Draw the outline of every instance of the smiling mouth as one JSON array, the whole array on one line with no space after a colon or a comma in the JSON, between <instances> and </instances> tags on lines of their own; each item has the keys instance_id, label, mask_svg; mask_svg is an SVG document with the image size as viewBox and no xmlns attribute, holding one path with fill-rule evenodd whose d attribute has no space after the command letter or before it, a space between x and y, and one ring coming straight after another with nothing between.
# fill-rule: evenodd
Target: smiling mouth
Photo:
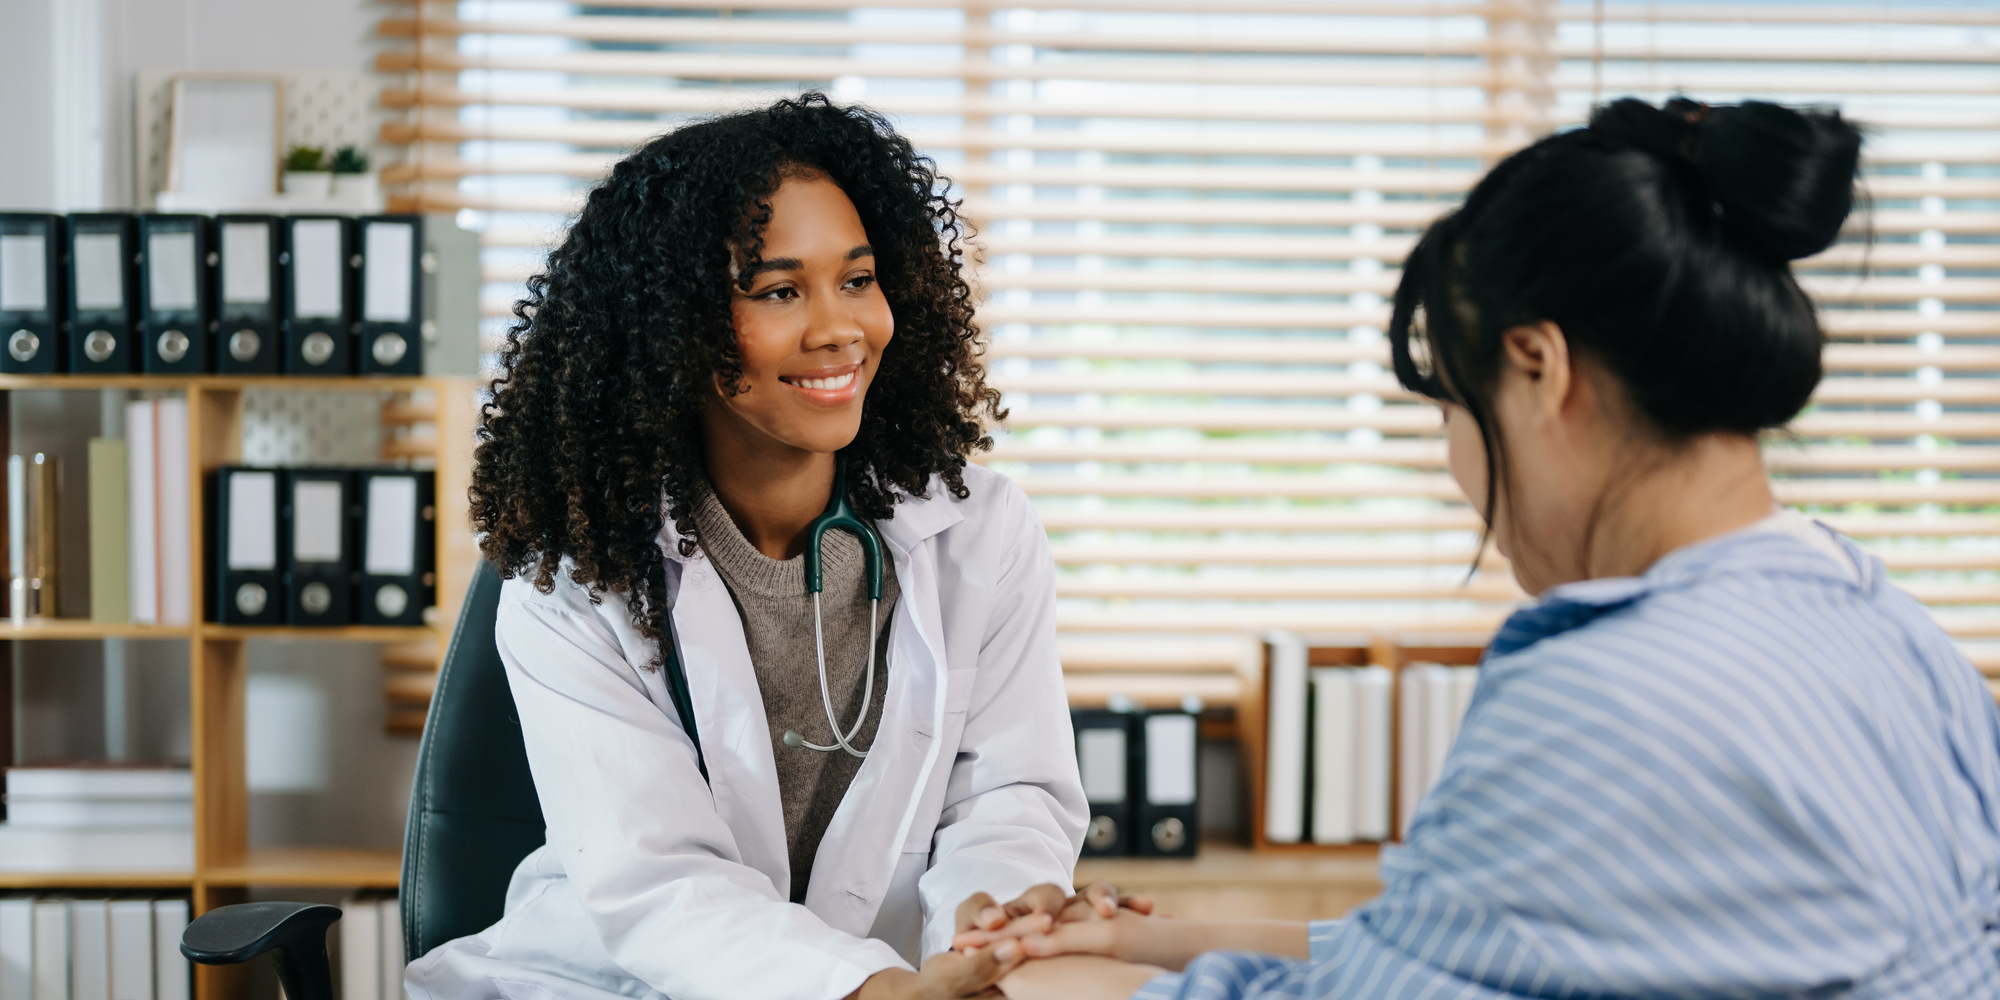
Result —
<instances>
[{"instance_id":1,"label":"smiling mouth","mask_svg":"<svg viewBox=\"0 0 2000 1000\"><path fill-rule=\"evenodd\" d=\"M804 378L793 376L782 376L780 380L799 388L818 390L831 390L835 391L847 388L853 384L857 376L857 371L850 371L840 375L818 378Z\"/></svg>"}]
</instances>

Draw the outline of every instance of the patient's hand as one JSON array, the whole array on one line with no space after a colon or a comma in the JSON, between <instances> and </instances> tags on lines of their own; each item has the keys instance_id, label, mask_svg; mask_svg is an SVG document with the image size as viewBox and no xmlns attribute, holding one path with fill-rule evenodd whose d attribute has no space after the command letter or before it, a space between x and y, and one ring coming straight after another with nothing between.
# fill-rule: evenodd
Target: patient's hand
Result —
<instances>
[{"instance_id":1,"label":"patient's hand","mask_svg":"<svg viewBox=\"0 0 2000 1000\"><path fill-rule=\"evenodd\" d=\"M1002 978L999 985L1008 1000L1125 1000L1163 969L1096 956L1071 955L1026 963Z\"/></svg>"}]
</instances>

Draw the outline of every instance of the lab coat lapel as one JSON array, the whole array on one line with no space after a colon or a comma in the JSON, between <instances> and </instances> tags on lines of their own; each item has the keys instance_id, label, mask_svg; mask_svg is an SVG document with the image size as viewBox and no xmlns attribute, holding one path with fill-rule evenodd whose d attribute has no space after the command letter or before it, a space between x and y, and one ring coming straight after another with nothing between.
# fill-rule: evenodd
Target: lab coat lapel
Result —
<instances>
[{"instance_id":1,"label":"lab coat lapel","mask_svg":"<svg viewBox=\"0 0 2000 1000\"><path fill-rule=\"evenodd\" d=\"M680 586L673 603L673 618L716 809L734 835L742 862L767 874L781 895L787 894L790 874L783 812L762 697L750 659L739 612L711 562L703 557L681 562Z\"/></svg>"},{"instance_id":2,"label":"lab coat lapel","mask_svg":"<svg viewBox=\"0 0 2000 1000\"><path fill-rule=\"evenodd\" d=\"M928 822L915 845L910 843L924 796L942 752L937 743L943 718L944 650L935 548L927 539L963 518L950 503L942 498L901 504L893 519L876 524L897 576L901 597L892 620L888 688L876 742L831 820L816 857L806 905L834 927L864 935L875 922L902 853L928 850Z\"/></svg>"}]
</instances>

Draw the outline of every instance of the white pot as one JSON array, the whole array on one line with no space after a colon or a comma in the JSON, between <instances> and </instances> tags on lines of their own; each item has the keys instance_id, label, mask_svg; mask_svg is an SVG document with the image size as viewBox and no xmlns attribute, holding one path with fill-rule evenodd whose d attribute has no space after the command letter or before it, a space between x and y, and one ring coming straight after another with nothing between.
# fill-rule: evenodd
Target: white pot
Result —
<instances>
[{"instance_id":1,"label":"white pot","mask_svg":"<svg viewBox=\"0 0 2000 1000\"><path fill-rule=\"evenodd\" d=\"M288 171L283 172L284 193L289 195L323 199L329 198L332 174L326 171Z\"/></svg>"},{"instance_id":2,"label":"white pot","mask_svg":"<svg viewBox=\"0 0 2000 1000\"><path fill-rule=\"evenodd\" d=\"M331 185L332 199L344 207L372 211L379 207L377 176L372 173L351 174L337 173L332 175Z\"/></svg>"}]
</instances>

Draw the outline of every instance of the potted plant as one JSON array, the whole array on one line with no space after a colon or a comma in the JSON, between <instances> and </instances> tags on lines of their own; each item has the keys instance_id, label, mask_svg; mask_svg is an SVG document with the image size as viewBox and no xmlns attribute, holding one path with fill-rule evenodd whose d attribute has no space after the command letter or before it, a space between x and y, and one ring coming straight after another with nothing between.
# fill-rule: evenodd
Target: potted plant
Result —
<instances>
[{"instance_id":1,"label":"potted plant","mask_svg":"<svg viewBox=\"0 0 2000 1000\"><path fill-rule=\"evenodd\" d=\"M348 207L371 211L375 207L377 188L375 176L369 171L369 158L352 144L338 148L331 159L332 193L335 200Z\"/></svg>"},{"instance_id":2,"label":"potted plant","mask_svg":"<svg viewBox=\"0 0 2000 1000\"><path fill-rule=\"evenodd\" d=\"M328 169L324 148L311 146L293 146L286 157L283 176L285 193L323 199L329 196L331 188L331 175Z\"/></svg>"}]
</instances>

